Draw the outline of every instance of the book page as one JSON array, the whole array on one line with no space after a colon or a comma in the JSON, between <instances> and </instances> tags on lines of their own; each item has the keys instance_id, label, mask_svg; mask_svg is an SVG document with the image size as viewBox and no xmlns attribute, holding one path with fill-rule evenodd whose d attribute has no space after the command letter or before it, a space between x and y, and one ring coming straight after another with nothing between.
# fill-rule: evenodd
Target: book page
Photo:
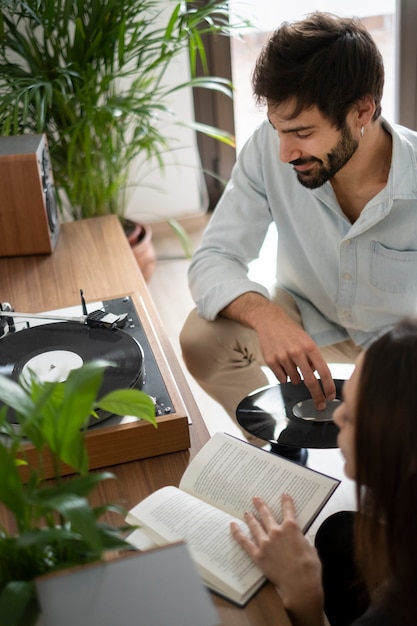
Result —
<instances>
[{"instance_id":1,"label":"book page","mask_svg":"<svg viewBox=\"0 0 417 626\"><path fill-rule=\"evenodd\" d=\"M219 591L223 589L224 594L238 602L240 597L249 589L260 585L265 579L261 572L244 551L233 538L230 531L230 523L234 518L223 511L219 510L175 487L165 487L152 494L133 508L127 516L127 522L146 526L147 534L159 544L181 540L186 541L203 578L212 588ZM248 533L247 525L235 518L244 532ZM220 585L222 580L226 582L226 586Z\"/></svg>"},{"instance_id":2,"label":"book page","mask_svg":"<svg viewBox=\"0 0 417 626\"><path fill-rule=\"evenodd\" d=\"M281 521L281 495L288 492L294 500L297 519L304 532L338 485L340 481L268 452L224 433L216 433L198 453L185 472L180 484L180 488L218 507L236 517L243 519L244 512L248 510L255 511L251 501L254 496L262 497L272 510L277 519Z\"/></svg>"}]
</instances>

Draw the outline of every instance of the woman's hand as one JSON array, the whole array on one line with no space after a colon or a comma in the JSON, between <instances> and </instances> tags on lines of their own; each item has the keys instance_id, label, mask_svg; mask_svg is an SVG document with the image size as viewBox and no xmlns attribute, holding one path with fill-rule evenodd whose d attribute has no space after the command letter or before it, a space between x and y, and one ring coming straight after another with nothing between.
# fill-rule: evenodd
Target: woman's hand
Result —
<instances>
[{"instance_id":1,"label":"woman's hand","mask_svg":"<svg viewBox=\"0 0 417 626\"><path fill-rule=\"evenodd\" d=\"M293 622L299 626L320 626L324 624L323 601L323 593L321 581L321 565L315 549L304 536L296 522L294 505L291 497L286 494L282 496L282 524L278 523L268 506L261 498L254 498L253 503L259 514L259 520L251 513L246 513L245 518L252 535L252 539L244 535L236 523L231 524L232 535L270 581L278 587L284 606Z\"/></svg>"}]
</instances>

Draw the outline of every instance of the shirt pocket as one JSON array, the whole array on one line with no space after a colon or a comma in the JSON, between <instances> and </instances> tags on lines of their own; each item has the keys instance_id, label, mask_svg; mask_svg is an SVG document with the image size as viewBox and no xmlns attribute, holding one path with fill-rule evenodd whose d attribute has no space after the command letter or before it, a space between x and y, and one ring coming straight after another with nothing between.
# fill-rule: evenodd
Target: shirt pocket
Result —
<instances>
[{"instance_id":1,"label":"shirt pocket","mask_svg":"<svg viewBox=\"0 0 417 626\"><path fill-rule=\"evenodd\" d=\"M410 250L402 251L388 248L378 242L374 241L371 244L370 281L373 286L387 293L404 293L417 290L417 251Z\"/></svg>"}]
</instances>

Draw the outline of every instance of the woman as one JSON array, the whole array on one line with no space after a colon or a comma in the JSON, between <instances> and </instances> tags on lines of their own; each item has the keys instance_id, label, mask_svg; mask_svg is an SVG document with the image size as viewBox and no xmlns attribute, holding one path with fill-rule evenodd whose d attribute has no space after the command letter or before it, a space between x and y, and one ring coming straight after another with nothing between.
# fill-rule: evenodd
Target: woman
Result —
<instances>
[{"instance_id":1,"label":"woman","mask_svg":"<svg viewBox=\"0 0 417 626\"><path fill-rule=\"evenodd\" d=\"M282 498L282 523L278 524L265 502L254 497L254 504L259 516L247 512L246 519L253 538L247 537L232 523L232 534L270 580L277 586L292 623L297 626L322 626L326 623L325 612L331 624L353 624L357 626L416 626L417 620L417 319L406 319L376 341L359 358L351 378L344 384L344 401L334 413L334 420L339 428L338 443L344 458L346 475L356 481L358 513L339 513L325 521L317 533L315 549L304 537L296 522L292 498L286 494Z\"/></svg>"}]
</instances>

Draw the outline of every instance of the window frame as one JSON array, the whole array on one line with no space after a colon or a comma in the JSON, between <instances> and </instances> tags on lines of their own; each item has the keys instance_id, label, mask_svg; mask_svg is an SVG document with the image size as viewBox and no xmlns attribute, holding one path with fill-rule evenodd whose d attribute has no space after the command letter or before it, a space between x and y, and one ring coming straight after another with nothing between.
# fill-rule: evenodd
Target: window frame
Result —
<instances>
[{"instance_id":1,"label":"window frame","mask_svg":"<svg viewBox=\"0 0 417 626\"><path fill-rule=\"evenodd\" d=\"M417 3L413 0L397 0L397 30L396 34L397 42L397 55L396 70L397 74L396 99L396 110L398 123L413 129L417 129L417 40L416 36L417 18Z\"/></svg>"},{"instance_id":2,"label":"window frame","mask_svg":"<svg viewBox=\"0 0 417 626\"><path fill-rule=\"evenodd\" d=\"M236 149L202 133L197 133L197 143L206 183L209 203L208 210L213 210L219 199L230 176L236 157ZM235 132L233 100L223 93L213 90L205 90L194 87L193 92L194 109L196 121L202 123L222 129L234 136ZM206 34L202 36L208 66L210 74L232 80L232 71L230 39L226 36ZM196 73L202 77L204 74L200 63Z\"/></svg>"}]
</instances>

